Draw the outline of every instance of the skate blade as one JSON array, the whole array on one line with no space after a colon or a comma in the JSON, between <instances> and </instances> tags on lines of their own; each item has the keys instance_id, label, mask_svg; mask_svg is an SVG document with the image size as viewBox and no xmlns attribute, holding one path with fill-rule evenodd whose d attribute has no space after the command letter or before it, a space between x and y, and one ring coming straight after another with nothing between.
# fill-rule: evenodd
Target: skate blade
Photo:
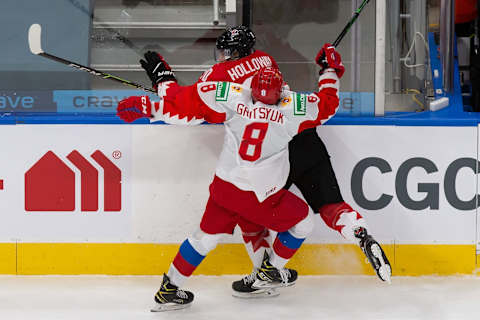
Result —
<instances>
[{"instance_id":1,"label":"skate blade","mask_svg":"<svg viewBox=\"0 0 480 320\"><path fill-rule=\"evenodd\" d=\"M292 286L296 283L294 282L290 283L276 282L263 281L263 280L256 279L254 283L252 284L252 288L257 289L273 289Z\"/></svg>"},{"instance_id":2,"label":"skate blade","mask_svg":"<svg viewBox=\"0 0 480 320\"><path fill-rule=\"evenodd\" d=\"M378 244L373 244L370 248L374 256L378 259L380 263L380 268L379 266L378 272L382 280L387 282L387 283L391 284L391 267L385 263L384 259L383 258L382 251Z\"/></svg>"},{"instance_id":3,"label":"skate blade","mask_svg":"<svg viewBox=\"0 0 480 320\"><path fill-rule=\"evenodd\" d=\"M177 310L184 309L190 307L191 303L185 304L180 304L172 303L162 304L156 303L156 305L149 310L152 312L161 312Z\"/></svg>"},{"instance_id":4,"label":"skate blade","mask_svg":"<svg viewBox=\"0 0 480 320\"><path fill-rule=\"evenodd\" d=\"M277 290L273 289L259 289L254 292L240 292L234 291L232 294L233 297L245 299L255 299L272 298L280 295L280 294Z\"/></svg>"},{"instance_id":5,"label":"skate blade","mask_svg":"<svg viewBox=\"0 0 480 320\"><path fill-rule=\"evenodd\" d=\"M389 284L391 284L391 270L390 266L386 265L379 267L379 273L382 279L388 283Z\"/></svg>"}]
</instances>

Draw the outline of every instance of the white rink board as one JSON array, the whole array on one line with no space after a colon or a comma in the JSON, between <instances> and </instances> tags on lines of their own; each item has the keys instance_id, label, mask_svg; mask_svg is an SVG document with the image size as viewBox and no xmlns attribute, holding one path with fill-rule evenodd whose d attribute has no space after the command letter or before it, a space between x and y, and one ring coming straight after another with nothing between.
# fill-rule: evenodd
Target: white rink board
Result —
<instances>
[{"instance_id":1,"label":"white rink board","mask_svg":"<svg viewBox=\"0 0 480 320\"><path fill-rule=\"evenodd\" d=\"M380 241L388 243L417 243L426 244L435 243L474 244L476 237L476 209L460 210L454 207L446 200L444 179L447 168L454 161L461 158L477 159L477 127L408 127L356 126L324 126L317 130L327 146L345 200L366 217L372 232ZM398 172L401 165L414 158L423 158L422 163L433 163L438 170L429 173L422 167L413 167L406 176L406 189L410 198L414 201L420 201L426 197L427 193L418 191L418 185L424 183L438 189L438 204L438 209L429 207L425 209L417 210L409 209L399 201L396 185L403 185L398 177ZM391 202L383 208L376 210L367 210L354 200L351 187L353 169L362 160L368 158L379 158L381 163L388 163L390 170L382 174L378 167L370 167L363 172L363 190L365 198L371 201L378 200L382 194L391 197ZM471 200L476 194L477 178L473 170L463 167L458 172L454 183L458 197L463 201Z\"/></svg>"},{"instance_id":2,"label":"white rink board","mask_svg":"<svg viewBox=\"0 0 480 320\"><path fill-rule=\"evenodd\" d=\"M0 228L0 242L20 241L31 242L123 242L146 243L179 243L198 226L208 197L208 188L213 176L217 159L223 144L223 126L215 125L188 127L157 125L0 125L1 140L0 177L5 186L0 192L0 210L4 218ZM477 127L416 127L326 126L318 129L332 157L333 164L345 200L366 217L372 233L380 240L387 243L433 243L472 244L476 242L476 209L458 210L446 200L444 179L447 169L457 159L466 158L477 161ZM25 207L25 172L50 149L75 173L75 210L67 212L26 212ZM396 177L400 167L411 158L422 158L428 163L433 163L437 170L429 174L421 167L413 167L406 176L406 190L413 203L421 201L425 196L425 192L418 192L417 185L423 182L429 188L438 188L438 209L409 210L398 198L396 187ZM81 172L65 158L73 150L78 150L99 173L99 209L95 212L82 212L80 203L81 191ZM89 156L98 149L119 168L122 174L121 192L121 210L117 212L105 212L103 206L103 169ZM365 209L355 200L351 189L352 173L359 162L368 158L378 158L381 164L387 164L390 170L382 174L377 167L368 167L363 173L363 193L366 199L374 202L383 194L392 199L384 208L376 210ZM454 189L459 200L466 202L476 195L477 176L470 168L461 168L455 176ZM310 243L345 243L338 234L325 227L317 215L317 226L313 235L306 240ZM223 242L241 242L237 234L234 238L226 238ZM115 151L122 151L118 159L113 156Z\"/></svg>"},{"instance_id":3,"label":"white rink board","mask_svg":"<svg viewBox=\"0 0 480 320\"><path fill-rule=\"evenodd\" d=\"M223 144L224 127L220 125L209 125L189 127L162 125L134 126L133 151L134 175L133 179L134 199L133 203L135 215L134 222L134 233L140 242L180 243L198 227L209 195L208 188L214 175L216 163Z\"/></svg>"},{"instance_id":4,"label":"white rink board","mask_svg":"<svg viewBox=\"0 0 480 320\"><path fill-rule=\"evenodd\" d=\"M0 192L0 211L2 215L2 222L0 226L0 242L16 241L45 242L121 241L130 239L131 215L131 128L124 126L66 125L7 125L0 127L0 148L2 155L0 159L0 178L3 182L4 188ZM75 173L75 209L71 211L25 211L25 173L33 166L49 151L53 152L61 161ZM103 169L89 156L98 149L119 168L122 174L121 197L121 211L104 212L103 189ZM66 158L75 149L98 171L98 211L83 211L80 202L81 196L80 171ZM41 183L46 187L55 185L56 181L47 175ZM112 154L119 151L119 159L113 159Z\"/></svg>"}]
</instances>

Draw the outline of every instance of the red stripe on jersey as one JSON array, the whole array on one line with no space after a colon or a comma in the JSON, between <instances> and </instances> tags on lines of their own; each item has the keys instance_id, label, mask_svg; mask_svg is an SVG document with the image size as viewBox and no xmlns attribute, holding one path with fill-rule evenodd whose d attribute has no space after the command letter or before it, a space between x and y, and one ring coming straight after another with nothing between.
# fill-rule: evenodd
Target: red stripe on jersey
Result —
<instances>
[{"instance_id":1,"label":"red stripe on jersey","mask_svg":"<svg viewBox=\"0 0 480 320\"><path fill-rule=\"evenodd\" d=\"M337 95L337 90L332 88L325 88L319 93L315 93L319 98L320 100L317 105L318 107L318 114L316 120L307 120L301 123L298 130L298 134L304 130L318 126L322 120L328 119L330 116L334 114L339 104L339 99Z\"/></svg>"},{"instance_id":2,"label":"red stripe on jersey","mask_svg":"<svg viewBox=\"0 0 480 320\"><path fill-rule=\"evenodd\" d=\"M181 256L180 252L178 252L173 261L173 264L179 272L183 275L187 277L191 275L194 271L196 268L196 266L194 266L188 262Z\"/></svg>"},{"instance_id":3,"label":"red stripe on jersey","mask_svg":"<svg viewBox=\"0 0 480 320\"><path fill-rule=\"evenodd\" d=\"M323 89L318 93L314 93L318 96L324 96L322 95L333 97L339 98L337 96L337 92L338 90L336 88L328 87Z\"/></svg>"},{"instance_id":4,"label":"red stripe on jersey","mask_svg":"<svg viewBox=\"0 0 480 320\"><path fill-rule=\"evenodd\" d=\"M324 79L320 81L319 80L318 87L320 87L321 85L328 84L334 84L338 81L334 79Z\"/></svg>"},{"instance_id":5,"label":"red stripe on jersey","mask_svg":"<svg viewBox=\"0 0 480 320\"><path fill-rule=\"evenodd\" d=\"M207 122L212 123L221 123L225 122L226 118L226 113L220 113L213 110L208 107L209 106L203 105L203 110L204 118Z\"/></svg>"},{"instance_id":6,"label":"red stripe on jersey","mask_svg":"<svg viewBox=\"0 0 480 320\"><path fill-rule=\"evenodd\" d=\"M290 259L295 253L298 249L292 249L285 246L277 237L274 242L273 247L274 252L279 256L285 259Z\"/></svg>"}]
</instances>

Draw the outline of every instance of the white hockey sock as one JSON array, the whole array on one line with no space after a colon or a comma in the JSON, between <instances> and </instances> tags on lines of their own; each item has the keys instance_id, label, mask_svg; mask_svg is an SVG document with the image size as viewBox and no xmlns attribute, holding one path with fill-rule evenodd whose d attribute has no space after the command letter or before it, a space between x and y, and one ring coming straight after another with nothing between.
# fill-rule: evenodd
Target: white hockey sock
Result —
<instances>
[{"instance_id":1,"label":"white hockey sock","mask_svg":"<svg viewBox=\"0 0 480 320\"><path fill-rule=\"evenodd\" d=\"M272 265L276 268L279 269L283 269L289 260L290 259L286 259L279 256L278 256L274 251L272 255L271 255L269 260Z\"/></svg>"},{"instance_id":2,"label":"white hockey sock","mask_svg":"<svg viewBox=\"0 0 480 320\"><path fill-rule=\"evenodd\" d=\"M182 275L175 267L172 262L168 271L167 275L170 279L170 281L171 283L179 288L182 288L189 277Z\"/></svg>"}]
</instances>

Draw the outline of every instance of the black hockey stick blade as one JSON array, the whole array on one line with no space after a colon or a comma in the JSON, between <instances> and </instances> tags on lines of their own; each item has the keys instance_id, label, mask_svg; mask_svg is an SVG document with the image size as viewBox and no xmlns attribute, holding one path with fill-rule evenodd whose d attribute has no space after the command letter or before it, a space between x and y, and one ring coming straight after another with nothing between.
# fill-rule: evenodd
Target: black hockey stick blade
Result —
<instances>
[{"instance_id":1,"label":"black hockey stick blade","mask_svg":"<svg viewBox=\"0 0 480 320\"><path fill-rule=\"evenodd\" d=\"M148 88L140 84L109 74L62 58L45 52L44 51L41 46L41 25L37 24L32 24L29 29L28 34L28 39L30 51L34 54L64 64L82 71L84 71L96 76L102 77L104 79L109 79L123 84L129 86L149 92L157 93L156 91L150 88Z\"/></svg>"}]
</instances>

